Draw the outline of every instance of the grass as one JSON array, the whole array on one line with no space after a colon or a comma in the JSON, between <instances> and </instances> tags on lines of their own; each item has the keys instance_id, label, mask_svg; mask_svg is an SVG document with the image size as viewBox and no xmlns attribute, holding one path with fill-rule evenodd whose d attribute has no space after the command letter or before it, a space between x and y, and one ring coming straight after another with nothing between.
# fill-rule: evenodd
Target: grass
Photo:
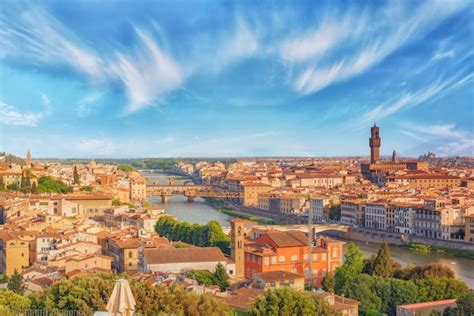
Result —
<instances>
[{"instance_id":1,"label":"grass","mask_svg":"<svg viewBox=\"0 0 474 316\"><path fill-rule=\"evenodd\" d=\"M409 244L396 245L392 245L394 246L405 249L421 253L432 254L440 254L449 256L474 260L474 251L472 251L461 249L450 248L446 247L429 245L417 243L407 243Z\"/></svg>"},{"instance_id":2,"label":"grass","mask_svg":"<svg viewBox=\"0 0 474 316\"><path fill-rule=\"evenodd\" d=\"M227 215L247 220L259 223L259 224L270 225L281 225L284 224L278 221L258 216L250 215L239 212L234 210L234 209L224 206L223 202L216 200L211 199L207 199L207 201L210 205L211 206L218 211Z\"/></svg>"}]
</instances>

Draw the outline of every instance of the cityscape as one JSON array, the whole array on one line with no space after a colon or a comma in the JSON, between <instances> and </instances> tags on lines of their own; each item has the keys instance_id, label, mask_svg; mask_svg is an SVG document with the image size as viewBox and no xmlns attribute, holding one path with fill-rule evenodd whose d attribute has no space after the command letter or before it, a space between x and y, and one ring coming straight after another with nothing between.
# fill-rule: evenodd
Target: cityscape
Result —
<instances>
[{"instance_id":1,"label":"cityscape","mask_svg":"<svg viewBox=\"0 0 474 316\"><path fill-rule=\"evenodd\" d=\"M331 315L356 316L474 315L474 110L472 1L385 1L361 3L342 1L261 2L231 1L6 1L0 12L0 316L297 315Z\"/></svg>"}]
</instances>

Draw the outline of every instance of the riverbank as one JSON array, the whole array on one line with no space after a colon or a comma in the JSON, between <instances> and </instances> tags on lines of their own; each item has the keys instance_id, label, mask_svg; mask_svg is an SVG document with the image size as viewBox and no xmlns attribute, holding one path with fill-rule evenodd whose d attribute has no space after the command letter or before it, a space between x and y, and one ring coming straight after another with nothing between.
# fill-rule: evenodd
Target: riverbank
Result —
<instances>
[{"instance_id":1,"label":"riverbank","mask_svg":"<svg viewBox=\"0 0 474 316\"><path fill-rule=\"evenodd\" d=\"M239 218L255 222L260 224L271 225L280 225L285 224L278 221L271 219L258 216L250 215L239 212L229 207L225 206L223 202L218 200L210 199L206 199L206 202L212 207L216 210L222 213L230 216Z\"/></svg>"},{"instance_id":2,"label":"riverbank","mask_svg":"<svg viewBox=\"0 0 474 316\"><path fill-rule=\"evenodd\" d=\"M450 248L446 247L429 245L418 243L408 243L406 244L391 244L392 247L397 247L420 253L431 254L439 254L454 257L467 259L474 260L474 251Z\"/></svg>"}]
</instances>

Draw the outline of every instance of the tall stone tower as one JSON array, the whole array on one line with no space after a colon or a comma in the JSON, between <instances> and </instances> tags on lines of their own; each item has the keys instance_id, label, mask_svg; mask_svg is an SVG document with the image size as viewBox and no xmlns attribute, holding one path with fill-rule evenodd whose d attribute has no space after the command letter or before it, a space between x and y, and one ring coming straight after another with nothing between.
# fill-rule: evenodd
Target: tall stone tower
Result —
<instances>
[{"instance_id":1,"label":"tall stone tower","mask_svg":"<svg viewBox=\"0 0 474 316\"><path fill-rule=\"evenodd\" d=\"M371 129L371 136L369 140L369 144L371 149L371 163L375 163L379 161L380 159L380 153L381 139L379 135L379 126L378 128L374 122L374 125Z\"/></svg>"},{"instance_id":2,"label":"tall stone tower","mask_svg":"<svg viewBox=\"0 0 474 316\"><path fill-rule=\"evenodd\" d=\"M244 235L245 237L244 230L244 221L240 219L236 218L231 221L231 258L235 263L235 274L237 278L244 278Z\"/></svg>"},{"instance_id":3,"label":"tall stone tower","mask_svg":"<svg viewBox=\"0 0 474 316\"><path fill-rule=\"evenodd\" d=\"M31 158L31 156L30 149L28 148L25 161L26 161L26 166L29 167L30 167L32 163Z\"/></svg>"}]
</instances>

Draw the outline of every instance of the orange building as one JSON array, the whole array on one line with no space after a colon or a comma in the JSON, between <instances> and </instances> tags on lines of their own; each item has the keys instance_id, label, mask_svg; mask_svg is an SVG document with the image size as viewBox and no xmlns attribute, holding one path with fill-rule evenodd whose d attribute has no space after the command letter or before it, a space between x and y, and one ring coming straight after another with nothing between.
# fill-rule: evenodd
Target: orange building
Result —
<instances>
[{"instance_id":1,"label":"orange building","mask_svg":"<svg viewBox=\"0 0 474 316\"><path fill-rule=\"evenodd\" d=\"M283 271L290 272L305 276L307 282L309 281L308 238L303 232L297 231L286 231L282 232L268 232L260 236L251 244L247 244L244 251L245 255L244 260L245 274L245 278L252 278L257 274L262 272L277 271ZM313 247L311 257L311 266L313 283L319 286L324 276L328 274L332 274L336 268L342 264L342 248L343 242L335 241L325 238L320 238Z\"/></svg>"}]
</instances>

